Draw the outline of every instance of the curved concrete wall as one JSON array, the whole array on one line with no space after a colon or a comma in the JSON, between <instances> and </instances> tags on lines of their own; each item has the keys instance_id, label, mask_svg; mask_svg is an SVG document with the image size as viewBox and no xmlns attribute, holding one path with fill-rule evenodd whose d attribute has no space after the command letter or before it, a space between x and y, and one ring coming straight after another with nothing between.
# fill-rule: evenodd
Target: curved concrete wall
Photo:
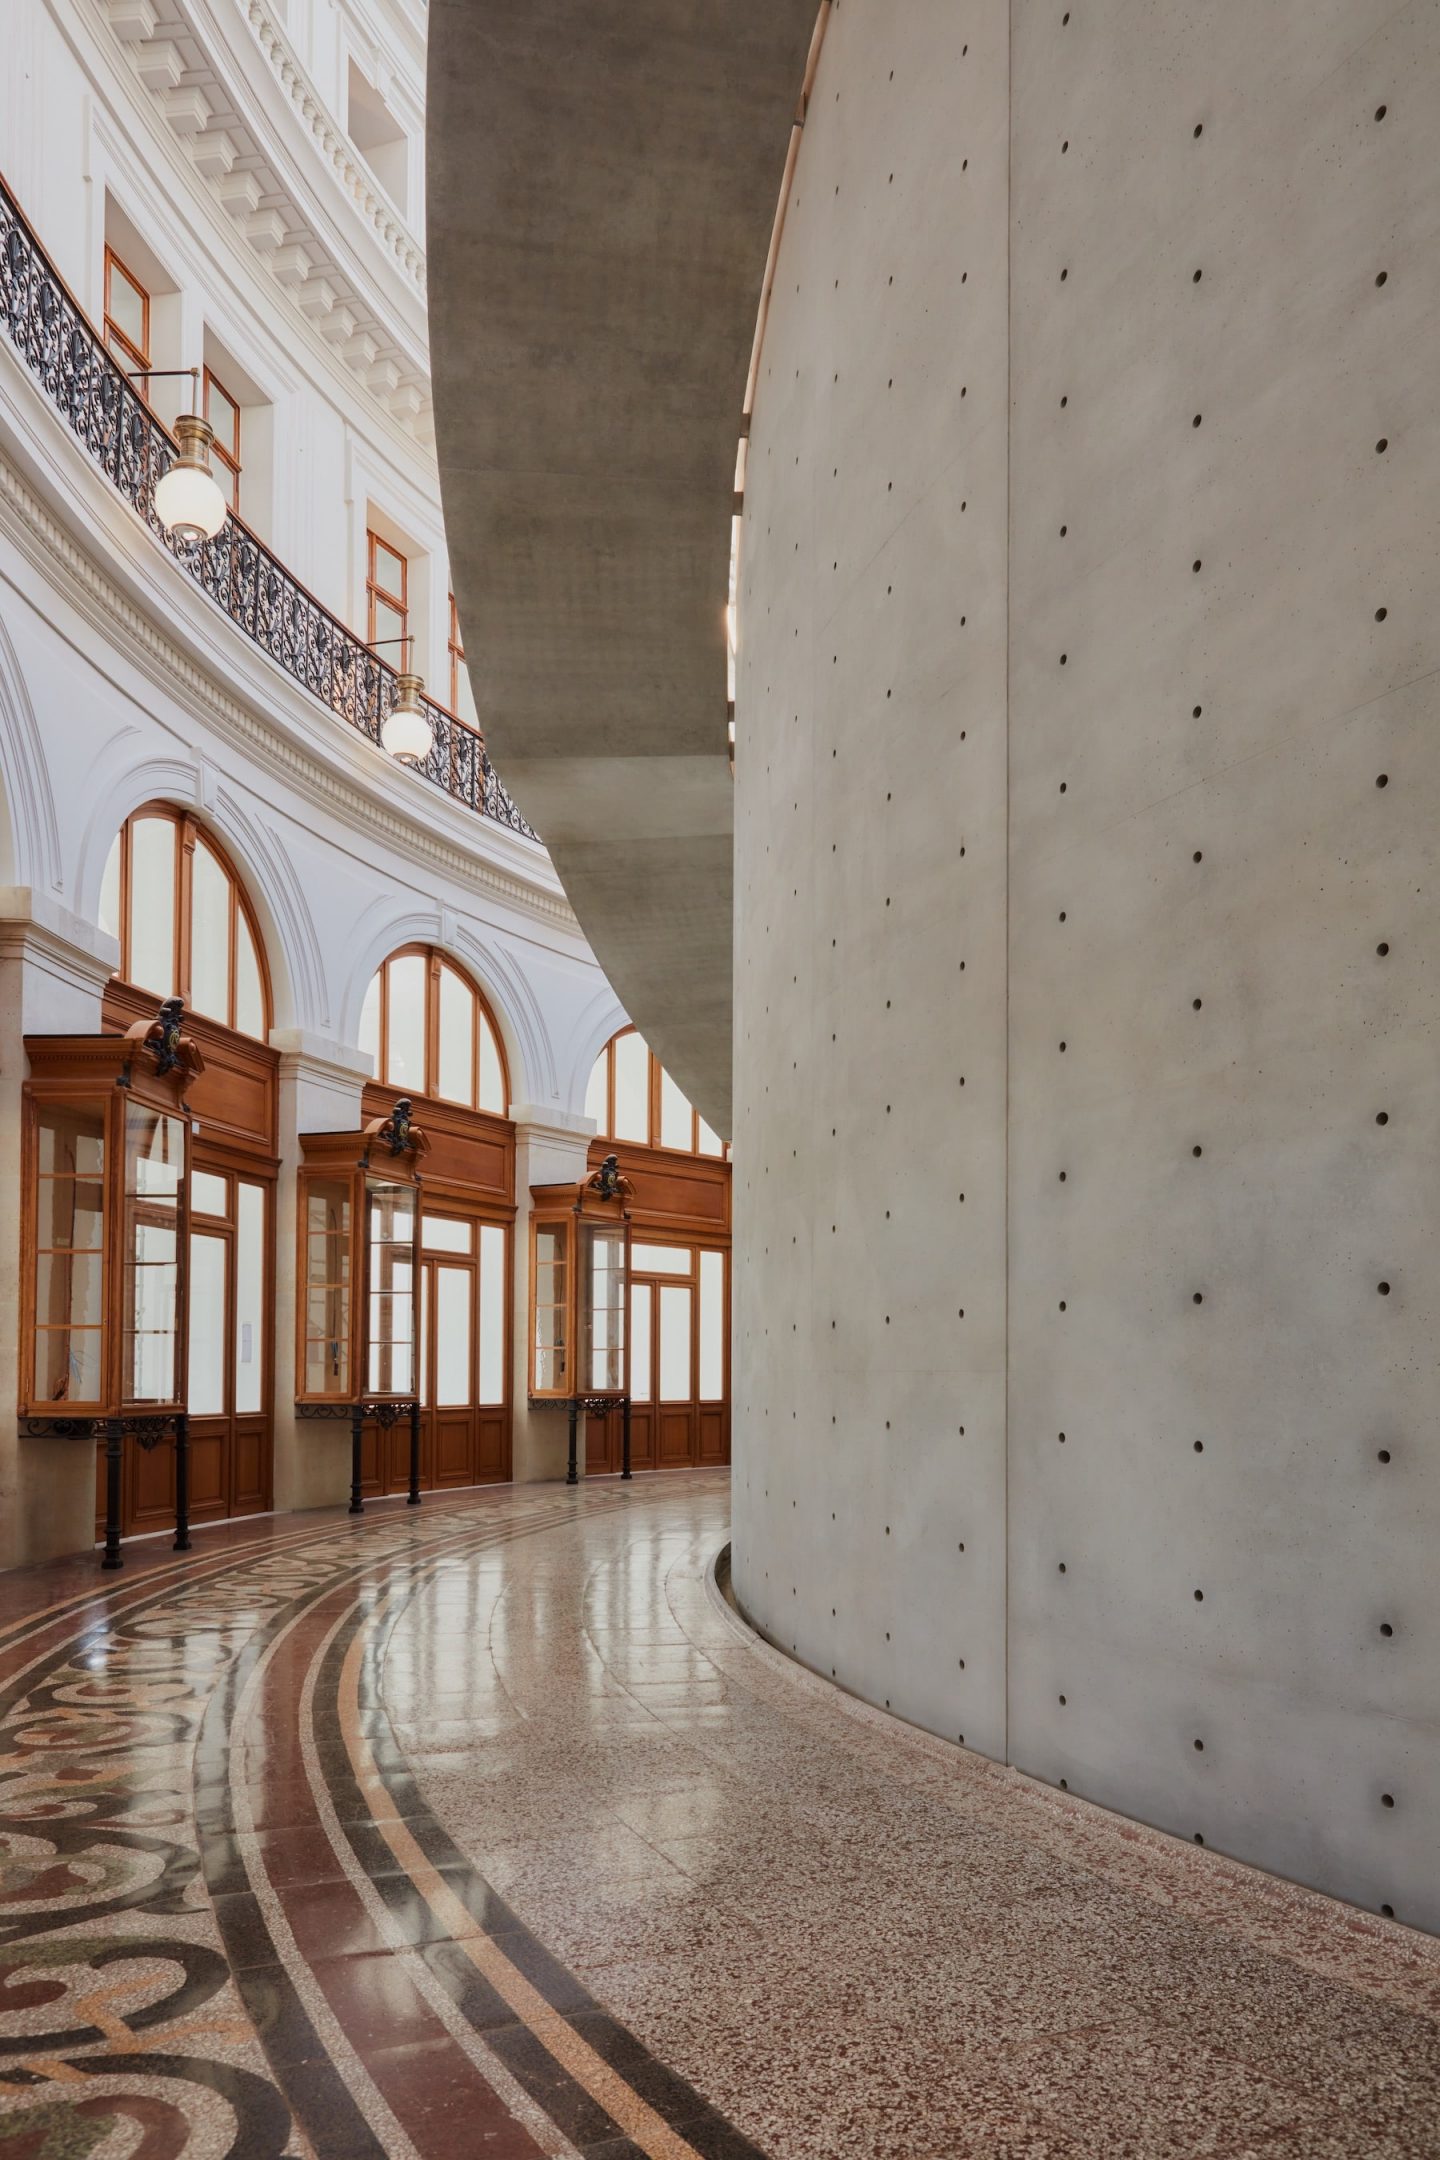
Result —
<instances>
[{"instance_id":1,"label":"curved concrete wall","mask_svg":"<svg viewBox=\"0 0 1440 2160\"><path fill-rule=\"evenodd\" d=\"M789 207L757 396L748 472L737 707L736 1586L747 1609L784 1648L895 1712L1106 1804L1427 1927L1438 1927L1440 1459L1435 1443L1440 1096L1435 1074L1439 396L1434 366L1440 32L1434 12L1359 4L1033 8L846 0L829 26Z\"/></svg>"}]
</instances>

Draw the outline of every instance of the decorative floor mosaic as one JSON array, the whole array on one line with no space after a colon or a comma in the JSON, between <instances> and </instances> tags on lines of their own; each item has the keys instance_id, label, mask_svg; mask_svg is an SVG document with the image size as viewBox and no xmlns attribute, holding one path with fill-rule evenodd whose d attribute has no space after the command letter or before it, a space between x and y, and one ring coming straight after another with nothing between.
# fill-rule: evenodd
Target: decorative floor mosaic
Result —
<instances>
[{"instance_id":1,"label":"decorative floor mosaic","mask_svg":"<svg viewBox=\"0 0 1440 2160\"><path fill-rule=\"evenodd\" d=\"M511 1490L201 1532L190 1555L131 1545L118 1580L77 1564L0 1579L0 2160L237 2160L577 2156L590 2160L1060 2160L1304 2154L1308 2160L1433 2160L1440 2155L1440 1945L1113 1818L861 1709L752 1639L704 1580L728 1515L724 1475Z\"/></svg>"}]
</instances>

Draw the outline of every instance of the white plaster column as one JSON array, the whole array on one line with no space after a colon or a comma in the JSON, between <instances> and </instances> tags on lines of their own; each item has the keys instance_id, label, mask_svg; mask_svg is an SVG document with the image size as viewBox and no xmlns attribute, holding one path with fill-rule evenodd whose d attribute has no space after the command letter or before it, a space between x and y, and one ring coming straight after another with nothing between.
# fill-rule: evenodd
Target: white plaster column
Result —
<instances>
[{"instance_id":1,"label":"white plaster column","mask_svg":"<svg viewBox=\"0 0 1440 2160\"><path fill-rule=\"evenodd\" d=\"M118 942L38 890L25 887L0 888L0 1226L0 1568L86 1549L94 1543L95 1449L92 1441L24 1437L16 1415L19 1392L19 1330L22 1197L21 1180L22 1088L28 1072L23 1039L28 1034L100 1033L102 994L119 961Z\"/></svg>"},{"instance_id":2,"label":"white plaster column","mask_svg":"<svg viewBox=\"0 0 1440 2160\"><path fill-rule=\"evenodd\" d=\"M515 1223L513 1413L512 1475L516 1483L565 1478L568 1455L568 1414L563 1404L531 1409L529 1395L530 1186L538 1184L576 1182L586 1174L589 1144L596 1130L594 1121L532 1104L515 1105L517 1214ZM584 1475L583 1430L577 1448L580 1475Z\"/></svg>"},{"instance_id":3,"label":"white plaster column","mask_svg":"<svg viewBox=\"0 0 1440 2160\"><path fill-rule=\"evenodd\" d=\"M298 1181L302 1133L360 1129L362 1089L371 1075L372 1058L357 1047L301 1029L271 1030L270 1042L280 1053L277 1151L281 1159L276 1198L274 1433L274 1507L278 1511L339 1504L349 1497L350 1435L348 1420L297 1419Z\"/></svg>"}]
</instances>

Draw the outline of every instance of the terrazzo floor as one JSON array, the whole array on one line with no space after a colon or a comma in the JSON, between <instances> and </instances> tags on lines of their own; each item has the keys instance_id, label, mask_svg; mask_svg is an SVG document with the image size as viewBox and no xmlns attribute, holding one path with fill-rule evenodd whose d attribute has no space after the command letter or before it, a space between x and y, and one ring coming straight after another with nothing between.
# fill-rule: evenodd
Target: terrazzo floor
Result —
<instances>
[{"instance_id":1,"label":"terrazzo floor","mask_svg":"<svg viewBox=\"0 0 1440 2160\"><path fill-rule=\"evenodd\" d=\"M1440 1944L1115 1818L856 1705L752 1637L706 1576L727 1532L728 1482L711 1472L473 1494L198 1533L191 1555L132 1545L118 1580L83 1563L0 1578L0 2157L9 2160L152 2160L573 2155L592 2160L1154 2160L1299 2154L1318 2160L1440 2160Z\"/></svg>"}]
</instances>

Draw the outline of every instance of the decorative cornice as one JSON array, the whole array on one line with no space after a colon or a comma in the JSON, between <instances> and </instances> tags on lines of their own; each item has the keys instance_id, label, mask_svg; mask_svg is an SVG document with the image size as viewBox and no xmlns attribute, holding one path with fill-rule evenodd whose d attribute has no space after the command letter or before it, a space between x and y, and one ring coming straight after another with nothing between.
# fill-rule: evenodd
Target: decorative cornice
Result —
<instances>
[{"instance_id":1,"label":"decorative cornice","mask_svg":"<svg viewBox=\"0 0 1440 2160\"><path fill-rule=\"evenodd\" d=\"M392 205L379 193L354 147L323 106L264 0L248 0L234 11L254 37L269 75L285 97L322 165L338 182L346 204L378 242L388 267L400 277L417 318L405 334L342 268L276 145L260 138L240 115L241 104L203 27L195 0L90 0L96 14L125 52L149 103L260 264L384 411L424 449L433 449L433 419L425 337L425 265L423 252Z\"/></svg>"},{"instance_id":2,"label":"decorative cornice","mask_svg":"<svg viewBox=\"0 0 1440 2160\"><path fill-rule=\"evenodd\" d=\"M378 835L404 859L430 864L457 882L577 935L580 928L563 894L548 892L511 874L482 855L451 844L418 816L413 822L389 810L344 775L309 755L302 741L276 722L275 704L249 704L195 662L187 648L161 630L90 553L83 549L12 464L0 457L0 514L6 527L43 575L60 578L68 597L91 621L109 633L156 683L181 696L259 764L277 769L298 794L321 806L353 829ZM216 652L226 644L224 619L216 613ZM276 693L288 698L291 686L280 676ZM420 807L434 816L429 802Z\"/></svg>"},{"instance_id":3,"label":"decorative cornice","mask_svg":"<svg viewBox=\"0 0 1440 2160\"><path fill-rule=\"evenodd\" d=\"M262 0L247 0L246 18L283 89L357 209L414 282L422 299L427 286L423 253L391 205L376 189L348 138L339 129L315 95L282 30Z\"/></svg>"}]
</instances>

